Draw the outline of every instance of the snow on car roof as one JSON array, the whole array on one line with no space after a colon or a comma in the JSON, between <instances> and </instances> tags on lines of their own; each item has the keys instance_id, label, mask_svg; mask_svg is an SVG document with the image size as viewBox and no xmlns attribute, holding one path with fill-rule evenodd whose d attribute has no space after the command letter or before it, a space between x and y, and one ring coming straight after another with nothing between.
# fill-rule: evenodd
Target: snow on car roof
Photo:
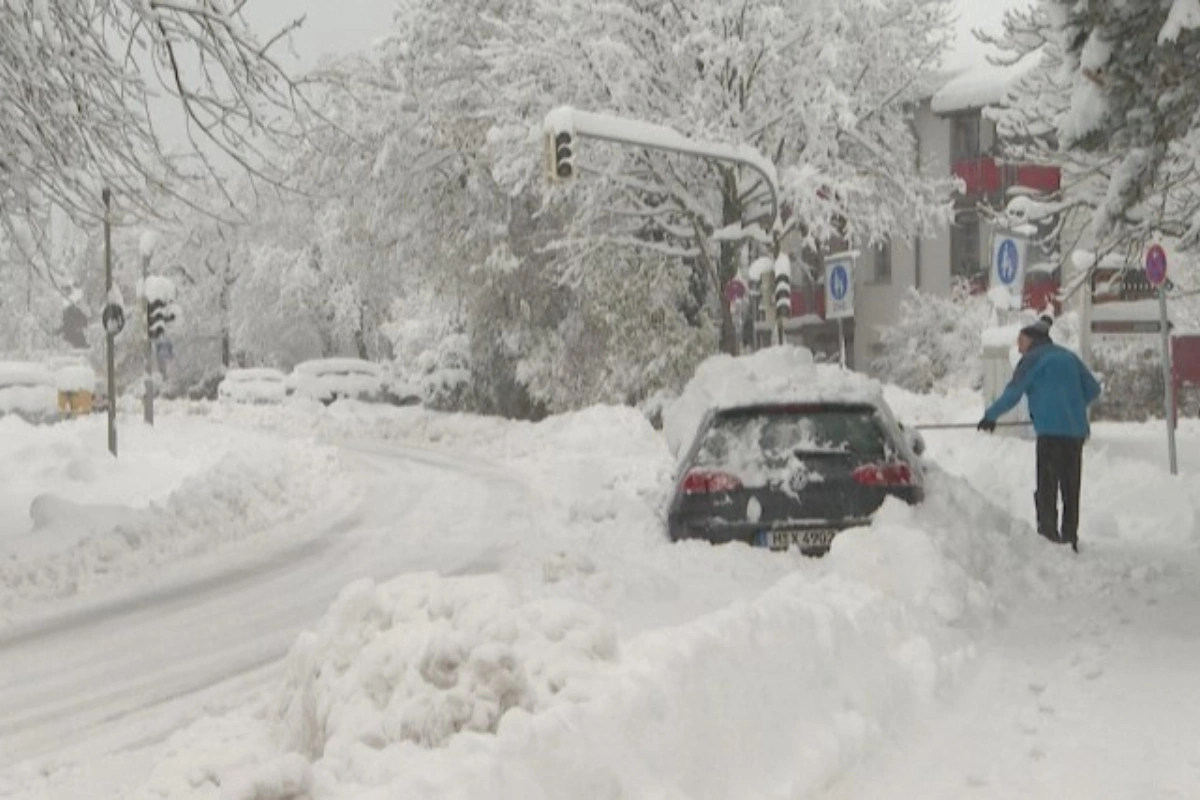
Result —
<instances>
[{"instance_id":1,"label":"snow on car roof","mask_svg":"<svg viewBox=\"0 0 1200 800\"><path fill-rule=\"evenodd\" d=\"M884 404L882 387L880 383L862 374L849 371L833 365L817 364L809 350L789 345L762 349L752 355L737 357L723 355L712 357L703 362L678 399L664 409L664 432L671 450L678 454L692 439L703 418L709 411L764 404L831 402L859 402L879 406Z\"/></svg>"},{"instance_id":2,"label":"snow on car roof","mask_svg":"<svg viewBox=\"0 0 1200 800\"><path fill-rule=\"evenodd\" d=\"M360 359L350 358L330 358L328 359L316 359L300 363L295 368L295 373L311 376L333 374L358 373L382 376L383 370L378 364Z\"/></svg>"},{"instance_id":3,"label":"snow on car roof","mask_svg":"<svg viewBox=\"0 0 1200 800\"><path fill-rule=\"evenodd\" d=\"M72 364L57 368L54 372L55 385L59 391L67 392L94 391L97 384L97 374L91 367L85 364Z\"/></svg>"},{"instance_id":4,"label":"snow on car roof","mask_svg":"<svg viewBox=\"0 0 1200 800\"><path fill-rule=\"evenodd\" d=\"M225 379L231 382L243 382L266 381L279 382L283 381L286 377L282 371L272 368L245 368L229 370L226 374Z\"/></svg>"},{"instance_id":5,"label":"snow on car roof","mask_svg":"<svg viewBox=\"0 0 1200 800\"><path fill-rule=\"evenodd\" d=\"M0 387L19 386L55 386L53 373L49 368L41 364L33 362L7 361L0 361Z\"/></svg>"}]
</instances>

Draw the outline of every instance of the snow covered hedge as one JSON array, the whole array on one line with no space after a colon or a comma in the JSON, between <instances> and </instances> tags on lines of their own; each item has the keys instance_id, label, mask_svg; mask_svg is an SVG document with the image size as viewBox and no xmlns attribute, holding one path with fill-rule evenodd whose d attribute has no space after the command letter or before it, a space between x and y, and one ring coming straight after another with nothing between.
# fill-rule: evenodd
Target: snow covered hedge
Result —
<instances>
[{"instance_id":1,"label":"snow covered hedge","mask_svg":"<svg viewBox=\"0 0 1200 800\"><path fill-rule=\"evenodd\" d=\"M982 379L980 356L981 333L989 324L992 309L985 295L971 295L966 282L959 282L953 287L949 297L923 293L911 288L901 304L899 320L895 325L881 328L882 353L873 364L881 380L915 392L946 391L980 387Z\"/></svg>"}]
</instances>

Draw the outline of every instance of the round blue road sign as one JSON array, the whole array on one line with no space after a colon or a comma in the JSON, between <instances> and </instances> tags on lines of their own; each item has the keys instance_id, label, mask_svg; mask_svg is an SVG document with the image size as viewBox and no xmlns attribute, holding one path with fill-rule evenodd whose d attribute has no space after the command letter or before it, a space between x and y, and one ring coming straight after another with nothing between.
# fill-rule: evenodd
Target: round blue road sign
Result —
<instances>
[{"instance_id":1,"label":"round blue road sign","mask_svg":"<svg viewBox=\"0 0 1200 800\"><path fill-rule=\"evenodd\" d=\"M1001 244L997 253L997 276L1002 284L1011 285L1017 277L1019 266L1019 256L1016 244L1012 239L1005 239Z\"/></svg>"},{"instance_id":2,"label":"round blue road sign","mask_svg":"<svg viewBox=\"0 0 1200 800\"><path fill-rule=\"evenodd\" d=\"M839 301L843 300L847 295L849 284L849 277L845 266L841 264L837 264L832 269L830 273L830 293L833 299Z\"/></svg>"},{"instance_id":3,"label":"round blue road sign","mask_svg":"<svg viewBox=\"0 0 1200 800\"><path fill-rule=\"evenodd\" d=\"M1162 247L1154 243L1147 251L1145 258L1145 270L1147 279L1152 286L1159 287L1166 281L1167 273L1167 257Z\"/></svg>"}]
</instances>

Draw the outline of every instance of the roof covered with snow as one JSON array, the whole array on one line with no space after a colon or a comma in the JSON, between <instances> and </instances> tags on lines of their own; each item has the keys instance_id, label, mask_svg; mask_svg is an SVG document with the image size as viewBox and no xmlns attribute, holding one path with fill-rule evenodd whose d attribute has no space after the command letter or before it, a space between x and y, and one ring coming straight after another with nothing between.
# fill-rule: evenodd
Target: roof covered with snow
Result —
<instances>
[{"instance_id":1,"label":"roof covered with snow","mask_svg":"<svg viewBox=\"0 0 1200 800\"><path fill-rule=\"evenodd\" d=\"M976 35L977 30L993 35L1002 32L1005 12L1029 7L1032 0L956 0L955 6L954 35L949 52L943 57L942 70L945 81L932 97L932 109L942 114L990 105L999 101L1010 84L1037 65L1039 56L1036 52L1014 65L998 65L989 60L1001 54L998 50L981 42Z\"/></svg>"}]
</instances>

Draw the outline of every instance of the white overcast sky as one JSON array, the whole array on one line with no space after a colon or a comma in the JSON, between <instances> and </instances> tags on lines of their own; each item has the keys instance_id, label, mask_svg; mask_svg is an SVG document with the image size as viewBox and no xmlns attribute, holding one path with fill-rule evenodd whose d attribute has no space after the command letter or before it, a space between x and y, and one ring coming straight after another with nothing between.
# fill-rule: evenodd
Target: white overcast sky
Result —
<instances>
[{"instance_id":1,"label":"white overcast sky","mask_svg":"<svg viewBox=\"0 0 1200 800\"><path fill-rule=\"evenodd\" d=\"M321 56L329 54L342 54L365 49L376 39L389 29L394 7L394 0L251 0L247 7L247 17L261 37L266 37L297 17L304 16L307 21L294 37L294 46L302 67L314 67Z\"/></svg>"}]
</instances>

